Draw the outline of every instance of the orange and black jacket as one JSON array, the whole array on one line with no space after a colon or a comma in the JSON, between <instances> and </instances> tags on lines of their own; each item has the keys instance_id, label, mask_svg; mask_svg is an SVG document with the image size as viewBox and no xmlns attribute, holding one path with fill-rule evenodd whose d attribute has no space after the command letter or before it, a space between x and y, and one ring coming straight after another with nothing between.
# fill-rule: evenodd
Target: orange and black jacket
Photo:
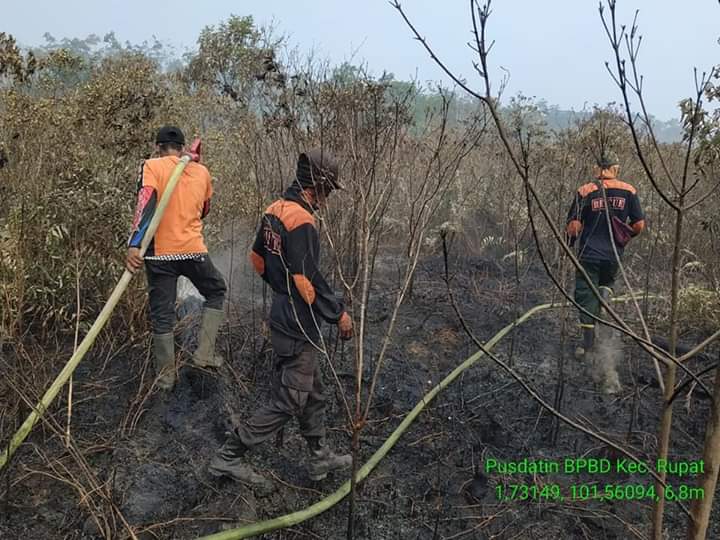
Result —
<instances>
[{"instance_id":1,"label":"orange and black jacket","mask_svg":"<svg viewBox=\"0 0 720 540\"><path fill-rule=\"evenodd\" d=\"M316 342L319 337L319 330L323 320L336 325L344 312L343 303L336 297L319 270L319 238L312 207L303 199L301 188L295 184L283 194L282 198L271 204L264 213L250 256L253 265L256 271L270 286L274 292L269 323L273 329L296 339Z\"/></svg>"},{"instance_id":2,"label":"orange and black jacket","mask_svg":"<svg viewBox=\"0 0 720 540\"><path fill-rule=\"evenodd\" d=\"M598 262L612 261L616 259L612 243L605 210L605 199L608 203L610 216L615 216L632 227L635 236L644 229L644 217L636 190L633 186L616 178L605 178L585 184L577 190L567 217L567 233L571 238L579 236L579 259ZM618 255L622 255L624 249L616 243ZM600 188L600 181L604 187L605 197Z\"/></svg>"}]
</instances>

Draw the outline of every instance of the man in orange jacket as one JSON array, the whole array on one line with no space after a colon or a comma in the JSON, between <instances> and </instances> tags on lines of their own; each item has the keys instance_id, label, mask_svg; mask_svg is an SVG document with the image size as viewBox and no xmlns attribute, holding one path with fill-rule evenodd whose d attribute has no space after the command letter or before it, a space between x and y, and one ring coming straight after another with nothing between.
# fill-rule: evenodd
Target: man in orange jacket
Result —
<instances>
[{"instance_id":1,"label":"man in orange jacket","mask_svg":"<svg viewBox=\"0 0 720 540\"><path fill-rule=\"evenodd\" d=\"M156 150L159 157L146 160L142 165L138 182L138 197L132 233L128 243L126 266L129 271L136 272L144 263L146 268L151 320L153 331L153 352L159 387L164 390L171 390L176 382L174 339L173 331L176 318L175 306L178 276L186 276L205 298L198 345L193 357L194 364L203 367L216 367L222 364L222 358L215 354L216 337L224 315L225 281L210 259L202 234L202 219L207 216L213 191L210 174L205 166L196 162L188 162L172 195L153 239L150 243L144 257L140 257L140 245L156 207L175 168L183 154L185 139L181 129L166 125L158 131L156 138Z\"/></svg>"},{"instance_id":2,"label":"man in orange jacket","mask_svg":"<svg viewBox=\"0 0 720 540\"><path fill-rule=\"evenodd\" d=\"M270 316L271 343L277 359L272 387L270 404L257 410L245 424L235 428L210 464L209 471L216 476L225 476L252 484L267 485L268 481L243 462L246 451L271 438L293 417L298 417L301 432L310 449L309 475L312 480L321 480L331 471L348 467L351 463L350 455L336 455L327 445L325 439L325 403L321 372L316 359L316 349L320 349L320 326L323 321L337 325L342 339L351 339L353 330L352 321L341 302L330 288L319 269L319 238L314 213L324 204L331 191L340 188L337 163L327 152L316 149L299 155L296 177L281 198L268 207L262 219L250 256L254 269L273 290L273 299Z\"/></svg>"}]
</instances>

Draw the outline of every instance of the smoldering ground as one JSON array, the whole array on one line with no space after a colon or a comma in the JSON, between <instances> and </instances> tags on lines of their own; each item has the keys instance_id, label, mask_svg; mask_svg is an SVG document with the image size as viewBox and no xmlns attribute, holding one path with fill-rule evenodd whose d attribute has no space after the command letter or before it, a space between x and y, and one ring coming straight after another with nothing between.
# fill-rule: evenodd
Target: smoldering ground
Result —
<instances>
[{"instance_id":1,"label":"smoldering ground","mask_svg":"<svg viewBox=\"0 0 720 540\"><path fill-rule=\"evenodd\" d=\"M290 422L280 445L267 444L250 458L252 465L275 484L273 493L260 493L238 483L213 481L205 473L206 464L223 440L228 418L245 419L266 396L272 356L262 339L263 285L247 263L250 232L232 249L210 255L231 284L227 323L217 343L228 364L218 371L197 369L187 363L193 344L179 354L179 384L170 395L148 392L151 373L142 378L148 348L129 349L103 371L103 356L91 356L76 372L73 431L82 449L88 450L95 474L137 534L188 540L240 523L271 518L309 506L347 480L342 474L315 484L306 478L303 461L306 451L297 427ZM517 538L628 538L626 523L646 531L642 502L628 501L615 505L593 501L541 504L496 500L495 487L519 479L481 474L481 459L559 459L582 455L604 457L613 451L561 424L553 441L554 419L524 393L515 381L483 360L435 398L359 489L357 539L431 538L436 522L443 537L461 535L472 528L477 538L510 534ZM654 456L653 434L660 413L654 405L660 397L650 362L639 362L639 371L633 374L627 358L639 350L619 336L597 342L604 355L599 367L614 368L624 389L617 396L604 396L583 363L568 361L563 382L557 377L557 357L572 358L573 339L561 340L559 311L548 310L517 329L513 348L509 339L500 343L495 353L514 362L515 369L546 400L563 384L561 412L586 419L608 436L622 441L631 425L630 441L641 456ZM403 305L369 422L362 434L361 461L365 462L431 387L474 351L448 302L441 256L430 255L420 262L414 292ZM19 450L7 491L0 490L10 510L0 520L0 536L11 538L101 538L88 509L59 482L48 484L47 476L35 472L57 459L69 470L74 470L59 440L51 437L34 451L28 446ZM523 292L516 291L513 264L465 253L453 265L459 270L452 283L460 308L476 336L489 337L516 318L517 313L544 302L547 279L539 265L532 265L523 279ZM397 285L396 269L383 258L370 297L366 349L371 359L379 348L388 291ZM336 449L349 449L349 429L339 393L353 394L353 377L341 377L341 386L335 385L326 369L329 437ZM344 503L294 529L273 533L271 538L286 540L310 537L337 538L343 530L348 508ZM677 417L690 436L674 441L674 456L695 456L708 412L708 402L695 399L691 411L678 407ZM551 475L542 478L565 487L598 478ZM178 297L195 303L187 312L198 314L203 300L181 283ZM669 504L668 529L682 530L685 515ZM352 373L352 349L336 357L338 371ZM641 385L636 411L628 399L635 376Z\"/></svg>"},{"instance_id":2,"label":"smoldering ground","mask_svg":"<svg viewBox=\"0 0 720 540\"><path fill-rule=\"evenodd\" d=\"M623 390L619 377L617 366L624 361L625 350L623 342L618 332L611 328L600 324L596 338L595 347L591 354L593 367L593 379L595 383L599 385L603 393L610 395L618 393Z\"/></svg>"}]
</instances>

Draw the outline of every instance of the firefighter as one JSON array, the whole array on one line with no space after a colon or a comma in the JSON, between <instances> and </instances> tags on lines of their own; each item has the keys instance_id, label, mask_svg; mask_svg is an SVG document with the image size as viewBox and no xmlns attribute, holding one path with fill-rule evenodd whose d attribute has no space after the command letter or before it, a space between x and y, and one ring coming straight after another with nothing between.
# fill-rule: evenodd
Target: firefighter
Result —
<instances>
[{"instance_id":1,"label":"firefighter","mask_svg":"<svg viewBox=\"0 0 720 540\"><path fill-rule=\"evenodd\" d=\"M153 354L158 388L171 391L176 381L174 338L173 332L176 319L175 307L178 276L186 276L205 298L198 344L193 357L194 364L201 367L217 367L222 364L223 358L215 353L215 343L219 328L224 318L225 281L210 259L202 231L202 219L208 215L213 189L210 175L206 167L196 162L188 162L174 190L155 234L144 256L140 257L140 246L150 221L172 173L183 154L185 139L181 129L171 126L164 126L158 132L155 140L157 157L144 161L141 167L137 189L137 205L126 257L126 268L134 273L144 264L146 270L151 321L153 332Z\"/></svg>"},{"instance_id":2,"label":"firefighter","mask_svg":"<svg viewBox=\"0 0 720 540\"><path fill-rule=\"evenodd\" d=\"M337 161L326 151L315 149L299 154L295 178L280 199L271 204L264 213L250 256L254 269L274 291L270 315L271 343L276 359L273 375L270 403L260 408L242 425L234 428L209 465L209 472L215 476L226 476L245 483L268 486L268 481L245 463L245 453L275 435L293 417L297 417L301 433L306 440L310 451L308 470L311 479L320 480L333 470L349 467L351 463L350 455L337 455L327 445L325 435L325 400L320 368L316 356L320 348L320 328L322 321L337 325L341 339L351 339L353 331L352 320L319 271L319 240L315 212L321 208L332 191L340 188Z\"/></svg>"},{"instance_id":3,"label":"firefighter","mask_svg":"<svg viewBox=\"0 0 720 540\"><path fill-rule=\"evenodd\" d=\"M594 172L597 180L586 183L577 190L568 214L566 231L572 243L579 238L578 249L578 259L594 285L606 300L610 298L625 246L629 238L636 236L644 229L645 223L637 191L632 185L618 179L619 165L617 157L613 153L605 152L598 160ZM591 315L598 317L600 313L600 301L578 269L576 276L574 297L576 302L590 314L580 311L580 325L582 329L582 343L575 352L577 358L581 359L594 348L596 333L596 321Z\"/></svg>"}]
</instances>

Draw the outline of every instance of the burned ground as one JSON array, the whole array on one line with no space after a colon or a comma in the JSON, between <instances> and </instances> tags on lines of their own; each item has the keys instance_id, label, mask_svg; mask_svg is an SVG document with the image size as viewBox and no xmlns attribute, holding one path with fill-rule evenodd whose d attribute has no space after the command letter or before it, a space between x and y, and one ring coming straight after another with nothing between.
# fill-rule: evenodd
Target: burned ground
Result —
<instances>
[{"instance_id":1,"label":"burned ground","mask_svg":"<svg viewBox=\"0 0 720 540\"><path fill-rule=\"evenodd\" d=\"M307 507L336 489L347 477L339 474L317 483L307 480L303 461L307 451L294 423L286 427L283 440L266 444L250 458L253 464L273 481L274 491L261 493L240 484L210 479L205 467L231 422L241 421L267 396L272 357L261 331L262 294L256 283L254 308L246 295L234 302L221 346L231 361L217 373L182 365L179 383L170 395L150 391L149 342L143 338L112 359L97 353L90 355L75 374L72 434L97 482L97 492L75 459L49 427L39 425L2 475L0 538L100 538L102 525L116 538L126 537L126 528L116 519L106 525L92 517L87 501L108 518L110 499L141 538L189 539ZM497 538L540 539L571 538L616 539L648 537L651 505L650 501L498 501L497 484L561 485L567 494L572 484L651 484L650 476L548 475L496 475L483 473L483 460L562 459L569 457L620 457L613 449L557 421L490 359L482 359L430 403L358 490L357 537L366 539ZM561 412L586 426L624 445L644 460L654 460L661 397L650 360L629 342L623 341L624 360L618 365L623 393L605 397L594 384L587 366L573 358L574 313L559 307L542 312L509 335L494 349L550 404L561 394ZM400 311L397 329L374 401L370 421L362 433L361 461L366 461L418 401L454 367L476 351L448 302L441 256L429 256L421 261L410 296ZM477 336L485 341L527 309L552 299L558 300L539 264L531 264L517 287L512 266L466 255L455 262L452 286L462 313ZM676 404L671 456L675 459L699 459L709 404L698 388ZM333 329L326 329L343 389L334 385L326 368L329 438L337 449L349 449L349 432L339 392L353 391L351 345L338 346ZM393 270L386 260L375 282L369 308L368 358L377 352L395 282ZM294 528L265 535L272 539L345 538L348 502ZM667 527L670 539L684 536L686 518L678 504L668 503ZM185 318L177 340L192 349L192 316ZM53 409L59 426L64 425L65 399ZM234 288L255 278L243 274L234 279ZM1 441L5 443L13 430L4 424ZM694 485L694 477L669 481ZM198 304L184 306L192 315ZM365 376L369 379L373 366L370 360ZM716 519L712 536L720 534Z\"/></svg>"}]
</instances>

